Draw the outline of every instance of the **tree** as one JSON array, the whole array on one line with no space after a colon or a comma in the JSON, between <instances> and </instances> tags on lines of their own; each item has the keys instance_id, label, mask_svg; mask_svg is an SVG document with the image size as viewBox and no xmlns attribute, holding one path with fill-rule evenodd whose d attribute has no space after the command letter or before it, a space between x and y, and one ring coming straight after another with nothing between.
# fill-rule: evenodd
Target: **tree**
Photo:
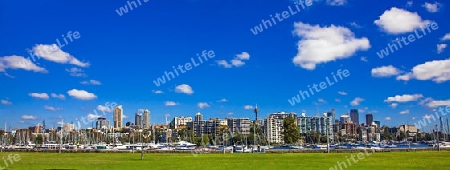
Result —
<instances>
[{"instance_id":1,"label":"tree","mask_svg":"<svg viewBox=\"0 0 450 170\"><path fill-rule=\"evenodd\" d=\"M285 118L283 124L284 131L283 132L284 138L284 142L287 144L293 144L297 142L300 138L300 133L298 127L296 126L295 119L293 116L288 116L290 117Z\"/></svg>"}]
</instances>

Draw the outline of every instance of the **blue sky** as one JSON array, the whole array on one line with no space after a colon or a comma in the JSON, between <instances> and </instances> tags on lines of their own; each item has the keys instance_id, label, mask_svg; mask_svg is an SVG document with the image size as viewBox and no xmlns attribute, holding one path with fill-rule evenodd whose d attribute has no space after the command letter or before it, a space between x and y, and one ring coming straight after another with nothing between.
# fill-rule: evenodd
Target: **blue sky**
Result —
<instances>
[{"instance_id":1,"label":"blue sky","mask_svg":"<svg viewBox=\"0 0 450 170\"><path fill-rule=\"evenodd\" d=\"M122 104L127 117L124 122L133 121L136 109L149 109L151 113L151 123L163 123L166 116L194 116L196 112L201 112L205 118L245 117L255 119L250 106L258 105L260 118L279 111L300 113L304 110L309 117L335 108L338 116L347 113L352 109L360 109L360 122L365 122L365 113L374 113L374 120L380 120L382 124L391 126L416 122L439 107L450 105L449 91L450 59L447 45L450 41L449 11L445 1L415 1L314 0L310 6L296 8L296 2L285 0L242 1L232 0L221 1L211 0L140 1L141 5L136 0L132 10L125 0L115 0L106 2L42 0L25 2L13 1L2 1L0 25L0 114L2 127L5 122L13 128L28 127L46 119L47 125L56 127L61 116L65 121L76 121L84 117L92 117L95 110L109 110L104 107L107 102ZM292 106L288 100L312 86L332 77L339 70L348 70L350 75L330 86ZM174 70L172 66L184 65L192 60L199 62L197 55L205 51L214 51L215 56L185 72L158 86L153 81ZM296 12L267 28L255 35L251 30L280 13L290 8ZM412 35L417 39L381 58L376 53L395 43L395 39ZM439 27L424 34L420 29L435 22ZM30 63L24 62L31 55L35 55L35 60ZM112 122L112 113L106 113L106 117ZM120 7L127 8L128 12L120 11Z\"/></svg>"}]
</instances>

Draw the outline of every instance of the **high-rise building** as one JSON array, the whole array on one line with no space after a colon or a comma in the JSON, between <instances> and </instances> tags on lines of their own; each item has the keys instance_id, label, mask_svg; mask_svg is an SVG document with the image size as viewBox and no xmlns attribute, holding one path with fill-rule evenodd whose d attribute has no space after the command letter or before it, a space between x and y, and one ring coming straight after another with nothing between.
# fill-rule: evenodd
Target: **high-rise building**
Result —
<instances>
[{"instance_id":1,"label":"high-rise building","mask_svg":"<svg viewBox=\"0 0 450 170\"><path fill-rule=\"evenodd\" d=\"M114 128L116 129L120 129L122 128L123 114L123 110L122 105L121 105L114 107Z\"/></svg>"},{"instance_id":2,"label":"high-rise building","mask_svg":"<svg viewBox=\"0 0 450 170\"><path fill-rule=\"evenodd\" d=\"M373 118L373 114L366 114L366 125L370 126L371 124L372 126Z\"/></svg>"},{"instance_id":3,"label":"high-rise building","mask_svg":"<svg viewBox=\"0 0 450 170\"><path fill-rule=\"evenodd\" d=\"M329 137L332 141L333 130L333 126L332 123L334 122L331 116L330 115L329 117L327 113L320 117L318 116L308 117L303 115L297 119L297 123L299 130L301 134L307 134L311 132L312 131L317 132L323 135L327 135L327 133Z\"/></svg>"},{"instance_id":4,"label":"high-rise building","mask_svg":"<svg viewBox=\"0 0 450 170\"><path fill-rule=\"evenodd\" d=\"M182 116L180 117L174 117L172 121L170 123L171 128L178 129L179 126L186 126L187 124L187 122L192 122L192 117L186 117Z\"/></svg>"},{"instance_id":5,"label":"high-rise building","mask_svg":"<svg viewBox=\"0 0 450 170\"><path fill-rule=\"evenodd\" d=\"M136 125L138 127L143 127L142 124L143 124L142 115L142 114L138 112L138 113L135 114L135 124L133 125Z\"/></svg>"},{"instance_id":6,"label":"high-rise building","mask_svg":"<svg viewBox=\"0 0 450 170\"><path fill-rule=\"evenodd\" d=\"M142 125L144 129L149 129L150 127L150 111L148 110L144 110L143 119Z\"/></svg>"},{"instance_id":7,"label":"high-rise building","mask_svg":"<svg viewBox=\"0 0 450 170\"><path fill-rule=\"evenodd\" d=\"M109 122L106 118L102 117L99 117L96 123L96 129L101 130L105 130L109 129Z\"/></svg>"},{"instance_id":8,"label":"high-rise building","mask_svg":"<svg viewBox=\"0 0 450 170\"><path fill-rule=\"evenodd\" d=\"M381 125L380 121L374 121L374 122L377 126L379 129L381 126Z\"/></svg>"},{"instance_id":9,"label":"high-rise building","mask_svg":"<svg viewBox=\"0 0 450 170\"><path fill-rule=\"evenodd\" d=\"M227 120L227 124L229 129L231 133L238 133L244 135L249 135L250 133L251 122L249 118L228 118Z\"/></svg>"},{"instance_id":10,"label":"high-rise building","mask_svg":"<svg viewBox=\"0 0 450 170\"><path fill-rule=\"evenodd\" d=\"M335 118L336 120L335 111L333 108L331 111L327 112L327 117L331 117L332 121L333 126L335 121L334 122Z\"/></svg>"},{"instance_id":11,"label":"high-rise building","mask_svg":"<svg viewBox=\"0 0 450 170\"><path fill-rule=\"evenodd\" d=\"M203 119L203 117L201 113L199 111L195 116L195 120L196 122L204 120Z\"/></svg>"},{"instance_id":12,"label":"high-rise building","mask_svg":"<svg viewBox=\"0 0 450 170\"><path fill-rule=\"evenodd\" d=\"M355 123L355 124L359 126L359 114L357 109L351 109L350 111L350 115L351 121Z\"/></svg>"},{"instance_id":13,"label":"high-rise building","mask_svg":"<svg viewBox=\"0 0 450 170\"><path fill-rule=\"evenodd\" d=\"M293 118L297 120L297 115L296 113L292 113L278 112L279 113L274 113L269 115L265 120L264 118L264 134L266 135L266 139L271 143L284 143L284 134L283 136L284 129L283 127L284 119L290 116L295 117ZM295 123L297 124L296 120Z\"/></svg>"},{"instance_id":14,"label":"high-rise building","mask_svg":"<svg viewBox=\"0 0 450 170\"><path fill-rule=\"evenodd\" d=\"M340 123L338 124L342 125L346 123L346 122L349 123L351 122L351 119L349 115L348 114L344 114L342 115L341 115L340 119Z\"/></svg>"}]
</instances>

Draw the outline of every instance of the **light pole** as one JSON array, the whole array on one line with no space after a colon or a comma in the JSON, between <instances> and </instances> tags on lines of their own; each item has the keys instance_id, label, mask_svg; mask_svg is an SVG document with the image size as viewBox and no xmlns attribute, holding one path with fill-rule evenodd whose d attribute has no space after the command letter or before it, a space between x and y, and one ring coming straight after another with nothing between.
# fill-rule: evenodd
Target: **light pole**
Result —
<instances>
[{"instance_id":1,"label":"light pole","mask_svg":"<svg viewBox=\"0 0 450 170\"><path fill-rule=\"evenodd\" d=\"M139 135L141 136L141 160L144 160L144 149L143 140L142 139L144 138L143 134ZM143 123L143 115L141 118L141 134L143 131L143 125L142 127Z\"/></svg>"},{"instance_id":2,"label":"light pole","mask_svg":"<svg viewBox=\"0 0 450 170\"><path fill-rule=\"evenodd\" d=\"M256 142L256 135L257 137L256 133L257 135L256 128L257 122L258 118L257 120L258 113L258 109L257 104L254 110L255 114L254 129L254 141L253 146L254 144L253 150L256 145L257 147Z\"/></svg>"}]
</instances>

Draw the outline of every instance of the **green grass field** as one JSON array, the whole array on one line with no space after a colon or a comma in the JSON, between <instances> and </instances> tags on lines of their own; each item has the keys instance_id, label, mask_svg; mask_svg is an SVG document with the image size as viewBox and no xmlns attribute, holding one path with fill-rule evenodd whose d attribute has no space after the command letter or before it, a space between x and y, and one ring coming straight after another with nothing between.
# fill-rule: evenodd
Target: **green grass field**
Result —
<instances>
[{"instance_id":1,"label":"green grass field","mask_svg":"<svg viewBox=\"0 0 450 170\"><path fill-rule=\"evenodd\" d=\"M130 169L214 169L275 169L279 170L284 169L321 169L325 170L340 169L336 162L345 162L348 167L346 168L341 163L342 169L379 169L377 170L392 169L450 169L450 151L426 151L422 152L403 152L375 153L368 155L360 156L362 159L355 163L351 160L351 155L357 156L357 153L307 153L273 154L200 154L196 157L191 154L161 154L149 153L145 154L144 160L140 160L140 153L64 153L60 154L56 153L32 153L18 152L10 153L6 152L0 153L0 168L11 169L24 169L28 170L33 169L83 169L102 170L119 169L123 170ZM20 160L5 168L5 160L9 154L20 154ZM352 164L351 166L347 161L347 157Z\"/></svg>"}]
</instances>

